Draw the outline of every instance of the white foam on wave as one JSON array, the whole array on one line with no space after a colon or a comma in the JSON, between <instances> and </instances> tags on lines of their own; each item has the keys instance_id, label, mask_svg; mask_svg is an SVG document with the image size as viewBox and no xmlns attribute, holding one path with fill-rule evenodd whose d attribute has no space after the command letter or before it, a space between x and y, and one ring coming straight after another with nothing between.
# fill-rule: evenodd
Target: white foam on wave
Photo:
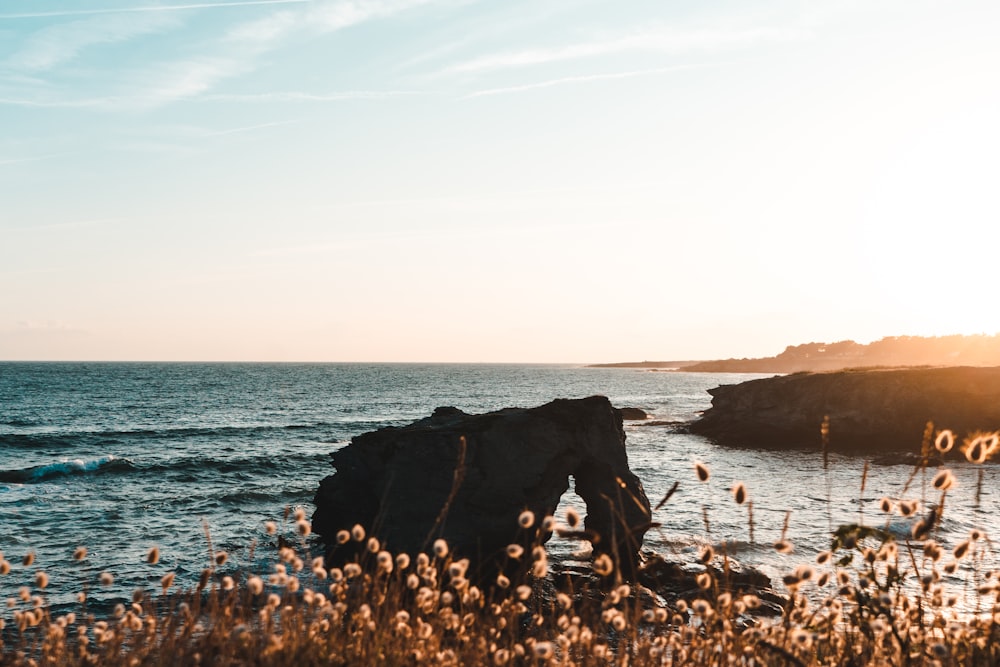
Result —
<instances>
[{"instance_id":1,"label":"white foam on wave","mask_svg":"<svg viewBox=\"0 0 1000 667\"><path fill-rule=\"evenodd\" d=\"M59 462L35 467L30 470L29 480L36 481L50 477L78 473L92 472L118 459L115 455L107 455L94 459L87 460L81 459L64 459Z\"/></svg>"}]
</instances>

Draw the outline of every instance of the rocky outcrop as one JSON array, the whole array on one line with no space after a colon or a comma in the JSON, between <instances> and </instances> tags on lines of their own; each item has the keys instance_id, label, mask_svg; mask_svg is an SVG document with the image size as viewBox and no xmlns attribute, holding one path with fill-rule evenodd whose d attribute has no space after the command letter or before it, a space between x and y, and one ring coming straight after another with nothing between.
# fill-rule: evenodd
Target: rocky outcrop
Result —
<instances>
[{"instance_id":1,"label":"rocky outcrop","mask_svg":"<svg viewBox=\"0 0 1000 667\"><path fill-rule=\"evenodd\" d=\"M481 565L501 560L508 543L530 544L536 537L535 527L528 531L518 526L518 516L529 509L540 519L553 513L572 476L576 492L588 505L583 528L600 537L594 540L594 554L608 553L620 560L625 575L635 571L642 539L650 524L650 506L640 481L628 468L622 417L605 396L574 400L561 399L532 409L515 408L471 416L455 408L438 408L432 416L400 428L386 428L359 436L331 456L337 473L322 480L316 496L313 529L328 543L328 560L337 560L350 553L333 545L336 533L360 523L392 552L427 552L433 539L444 537L454 553Z\"/></svg>"},{"instance_id":2,"label":"rocky outcrop","mask_svg":"<svg viewBox=\"0 0 1000 667\"><path fill-rule=\"evenodd\" d=\"M634 407L621 407L619 410L624 420L635 421L648 419L648 414L643 409Z\"/></svg>"},{"instance_id":3,"label":"rocky outcrop","mask_svg":"<svg viewBox=\"0 0 1000 667\"><path fill-rule=\"evenodd\" d=\"M836 451L867 451L920 450L926 423L931 420L937 428L949 428L959 437L978 431L992 431L1000 428L1000 367L954 367L886 370L871 369L823 373L804 373L753 380L734 385L724 385L710 390L713 406L689 427L691 431L708 437L724 445L740 446L821 449L820 429L825 416L829 416L829 448Z\"/></svg>"}]
</instances>

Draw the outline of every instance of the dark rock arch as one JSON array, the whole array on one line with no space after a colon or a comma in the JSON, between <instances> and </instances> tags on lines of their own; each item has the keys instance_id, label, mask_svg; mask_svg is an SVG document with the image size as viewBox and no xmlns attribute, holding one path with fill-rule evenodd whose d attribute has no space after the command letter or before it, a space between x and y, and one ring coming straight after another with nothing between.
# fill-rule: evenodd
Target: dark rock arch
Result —
<instances>
[{"instance_id":1,"label":"dark rock arch","mask_svg":"<svg viewBox=\"0 0 1000 667\"><path fill-rule=\"evenodd\" d=\"M326 542L328 560L335 561L354 556L349 549L335 547L335 533L359 523L393 552L426 552L432 539L444 537L456 555L469 558L477 565L498 564L507 545L549 538L518 527L517 518L523 510L531 510L538 519L553 514L573 475L577 492L587 505L584 528L600 538L594 540L594 554L607 553L617 560L625 578L634 578L643 537L650 524L651 509L641 483L628 467L621 413L603 396L580 399L559 399L533 409L513 408L473 416L455 408L438 408L433 415L402 428L391 427L361 435L331 456L336 473L322 480L315 498L313 529Z\"/></svg>"}]
</instances>

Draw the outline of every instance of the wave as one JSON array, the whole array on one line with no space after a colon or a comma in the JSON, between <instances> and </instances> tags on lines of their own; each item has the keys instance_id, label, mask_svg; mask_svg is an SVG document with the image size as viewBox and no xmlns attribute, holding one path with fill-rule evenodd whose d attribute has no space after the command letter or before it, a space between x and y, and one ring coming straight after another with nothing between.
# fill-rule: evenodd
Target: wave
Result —
<instances>
[{"instance_id":1,"label":"wave","mask_svg":"<svg viewBox=\"0 0 1000 667\"><path fill-rule=\"evenodd\" d=\"M64 448L105 443L121 443L134 440L157 439L176 439L194 437L213 437L222 438L249 435L260 435L282 431L306 434L312 429L322 429L324 436L329 437L326 429L335 428L355 427L355 423L345 422L318 422L306 424L224 426L212 427L208 426L149 428L144 429L53 431L26 433L0 433L0 447L28 449L45 447ZM375 427L381 426L383 422L370 422Z\"/></svg>"},{"instance_id":2,"label":"wave","mask_svg":"<svg viewBox=\"0 0 1000 667\"><path fill-rule=\"evenodd\" d=\"M109 455L89 460L75 459L17 469L0 471L0 483L30 484L67 476L127 470L134 469L134 464L128 459Z\"/></svg>"}]
</instances>

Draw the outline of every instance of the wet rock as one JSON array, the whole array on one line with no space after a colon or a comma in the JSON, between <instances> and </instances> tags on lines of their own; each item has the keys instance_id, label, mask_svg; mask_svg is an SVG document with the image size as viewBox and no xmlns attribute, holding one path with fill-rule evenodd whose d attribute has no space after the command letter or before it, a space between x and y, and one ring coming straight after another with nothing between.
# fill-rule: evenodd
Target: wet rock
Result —
<instances>
[{"instance_id":1,"label":"wet rock","mask_svg":"<svg viewBox=\"0 0 1000 667\"><path fill-rule=\"evenodd\" d=\"M506 545L517 542L527 546L550 537L540 525L542 518L554 512L573 475L576 492L588 505L583 528L594 536L594 554L609 554L620 562L626 576L636 570L639 548L650 523L650 506L641 483L628 467L622 416L604 396L574 400L560 399L534 409L512 408L479 415L467 414L455 408L438 408L431 416L401 428L391 427L361 435L331 456L336 473L322 480L315 498L313 529L326 542L329 562L353 557L352 549L336 546L335 534L360 523L392 552L428 552L435 538L445 538L454 554L471 559L476 566L503 563ZM517 518L527 509L537 518L531 528L520 527Z\"/></svg>"},{"instance_id":2,"label":"wet rock","mask_svg":"<svg viewBox=\"0 0 1000 667\"><path fill-rule=\"evenodd\" d=\"M648 419L648 414L642 409L634 407L622 407L618 408L624 420L644 420Z\"/></svg>"},{"instance_id":3,"label":"wet rock","mask_svg":"<svg viewBox=\"0 0 1000 667\"><path fill-rule=\"evenodd\" d=\"M818 450L822 448L820 428L825 416L829 417L829 450L856 453L902 451L920 452L925 428L929 420L938 428L949 428L959 437L978 431L993 431L1000 428L1000 368L953 367L949 368L869 369L822 373L804 373L753 380L734 385L724 385L710 390L713 406L689 427L691 432L706 436L723 445ZM951 455L959 455L957 447Z\"/></svg>"}]
</instances>

